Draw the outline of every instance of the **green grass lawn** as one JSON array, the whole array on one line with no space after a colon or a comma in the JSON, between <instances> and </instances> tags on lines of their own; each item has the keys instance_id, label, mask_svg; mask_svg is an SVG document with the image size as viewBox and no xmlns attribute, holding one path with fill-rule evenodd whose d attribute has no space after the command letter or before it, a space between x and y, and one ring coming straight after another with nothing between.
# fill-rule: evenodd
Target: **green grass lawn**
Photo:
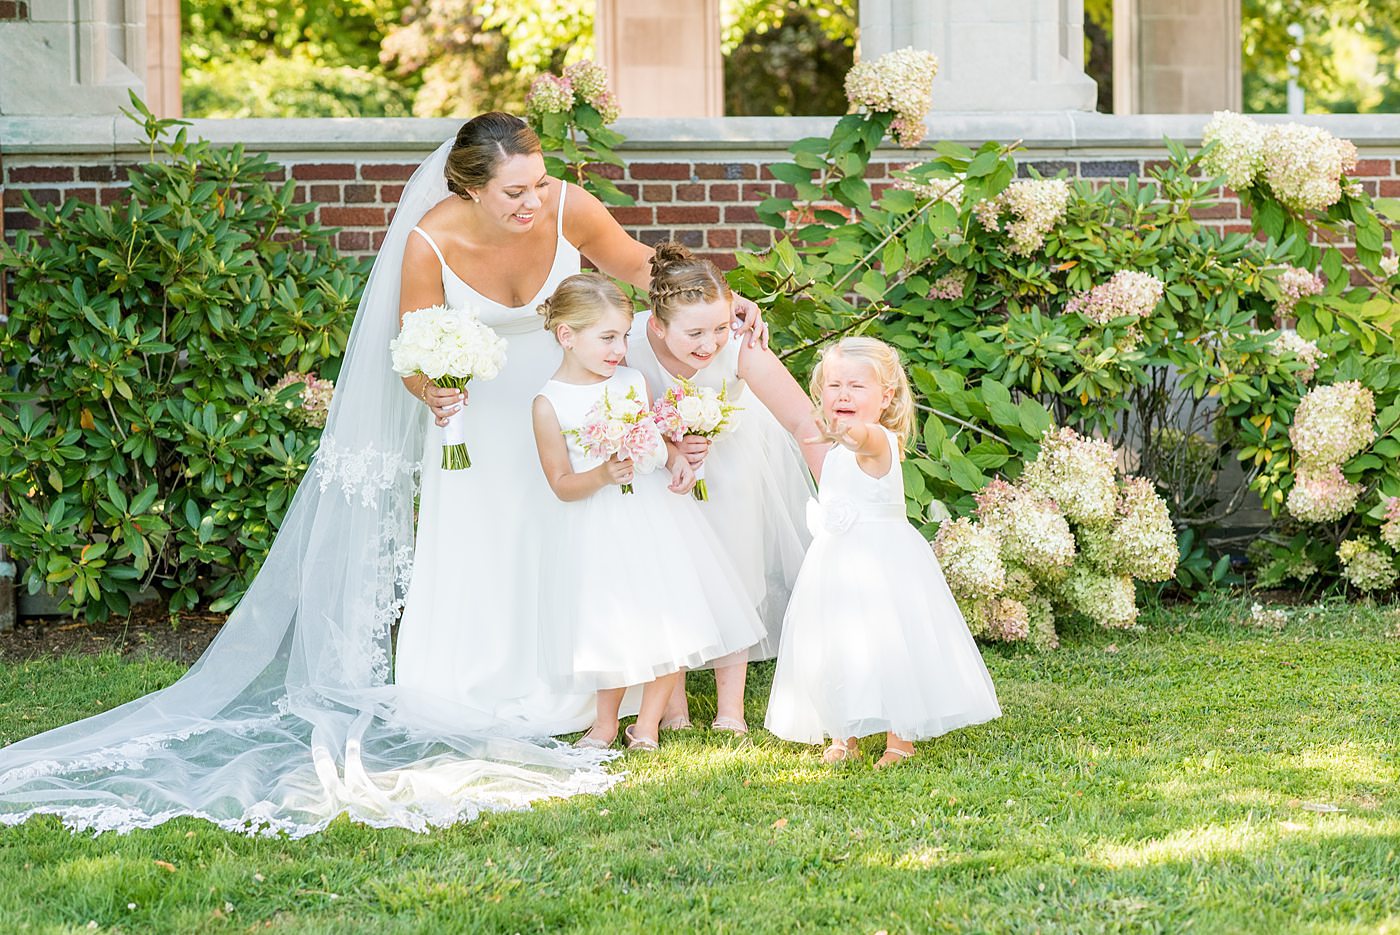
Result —
<instances>
[{"instance_id":1,"label":"green grass lawn","mask_svg":"<svg viewBox=\"0 0 1400 935\"><path fill-rule=\"evenodd\" d=\"M1054 655L989 650L985 653L1005 711L1001 720L920 745L916 761L876 774L867 764L825 769L811 750L779 742L757 730L746 745L704 730L669 736L661 754L625 760L630 780L603 797L578 797L424 836L341 824L304 841L241 838L190 819L126 836L71 836L51 818L0 831L0 931L298 931L688 931L1400 932L1400 645L1397 611L1340 605L1293 610L1283 630L1250 628L1248 603L1232 599L1144 614L1145 632L1074 632ZM177 678L179 667L157 660L130 662L108 656L0 663L0 729L9 740L110 706ZM760 666L752 676L749 719L759 725L772 667ZM713 712L712 690L694 679L696 721Z\"/></svg>"}]
</instances>

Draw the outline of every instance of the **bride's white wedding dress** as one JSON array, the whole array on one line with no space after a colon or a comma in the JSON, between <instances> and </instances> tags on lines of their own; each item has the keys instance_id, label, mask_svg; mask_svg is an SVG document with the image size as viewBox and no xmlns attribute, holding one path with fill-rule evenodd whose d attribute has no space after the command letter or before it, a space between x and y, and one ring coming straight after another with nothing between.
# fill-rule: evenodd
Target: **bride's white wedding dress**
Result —
<instances>
[{"instance_id":1,"label":"bride's white wedding dress","mask_svg":"<svg viewBox=\"0 0 1400 935\"><path fill-rule=\"evenodd\" d=\"M488 433L471 445L476 466L453 477L439 472L436 431L425 440L429 414L393 373L388 344L397 332L403 252L413 226L448 194L444 173L450 140L421 165L406 187L361 299L318 451L255 581L205 654L176 684L101 714L17 742L0 751L0 826L54 814L72 829L129 831L192 815L232 830L311 834L341 815L373 825L425 830L545 798L605 789L620 777L604 769L605 755L545 739L524 739L522 725L545 728L568 704L536 693L525 674L538 667L529 611L538 565L512 566L533 533L529 498L544 487L529 430L528 400L548 375L556 351L529 309L488 309L487 319L505 330L518 323L522 333L509 335L511 360L500 380L471 387L473 430ZM390 681L390 632L411 581L413 591L399 684ZM413 525L419 466L425 452L423 550L415 557ZM578 253L561 238L546 289L578 267ZM451 283L448 300L469 296L464 284Z\"/></svg>"},{"instance_id":2,"label":"bride's white wedding dress","mask_svg":"<svg viewBox=\"0 0 1400 935\"><path fill-rule=\"evenodd\" d=\"M505 367L495 380L470 384L465 420L472 467L448 472L440 468L441 430L430 424L425 445L414 567L398 638L394 678L408 704L449 722L457 708L488 713L500 725L525 735L549 735L587 728L594 715L592 694L563 694L547 687L542 670L538 615L544 513L553 500L538 460L531 419L532 399L558 367L562 352L535 309L568 276L580 272L580 253L562 234L567 185L562 185L558 209L557 244L548 276L536 296L524 306L508 307L480 295L449 267L436 243L425 231L415 228L439 257L446 305L471 308L508 343Z\"/></svg>"}]
</instances>

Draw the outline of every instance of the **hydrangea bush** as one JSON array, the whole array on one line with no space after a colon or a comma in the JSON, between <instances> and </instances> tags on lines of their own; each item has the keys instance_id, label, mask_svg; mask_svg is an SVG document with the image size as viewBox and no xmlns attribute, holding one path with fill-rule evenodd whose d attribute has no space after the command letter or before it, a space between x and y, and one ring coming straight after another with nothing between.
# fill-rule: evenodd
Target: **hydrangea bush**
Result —
<instances>
[{"instance_id":1,"label":"hydrangea bush","mask_svg":"<svg viewBox=\"0 0 1400 935\"><path fill-rule=\"evenodd\" d=\"M1178 557L1177 539L1165 504L1145 478L1116 478L1113 451L1104 441L1084 437L1068 428L1046 433L1038 455L1026 465L1017 484L995 479L976 495L975 519L965 518L943 523L933 543L948 581L976 636L994 641L1027 642L1043 650L1058 646L1056 614L1077 613L1108 629L1131 627L1137 620L1136 581L1161 582L1174 576Z\"/></svg>"},{"instance_id":2,"label":"hydrangea bush","mask_svg":"<svg viewBox=\"0 0 1400 935\"><path fill-rule=\"evenodd\" d=\"M599 168L602 164L621 168L623 163L613 150L625 137L607 127L620 117L620 109L609 87L606 69L590 60L583 60L565 68L561 75L543 74L535 79L526 97L526 118L539 137L546 154L546 169L555 177L575 182L609 205L632 205L635 200L621 191Z\"/></svg>"}]
</instances>

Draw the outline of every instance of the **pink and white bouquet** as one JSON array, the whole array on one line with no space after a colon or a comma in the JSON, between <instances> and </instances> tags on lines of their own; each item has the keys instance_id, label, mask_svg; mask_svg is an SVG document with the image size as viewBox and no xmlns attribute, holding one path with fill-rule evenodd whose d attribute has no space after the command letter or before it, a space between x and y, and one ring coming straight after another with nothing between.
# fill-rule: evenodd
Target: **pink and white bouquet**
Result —
<instances>
[{"instance_id":1,"label":"pink and white bouquet","mask_svg":"<svg viewBox=\"0 0 1400 935\"><path fill-rule=\"evenodd\" d=\"M653 406L653 417L662 434L674 443L679 443L687 434L712 439L734 429L737 423L737 413L742 408L728 401L726 384L718 391L708 387L700 387L688 379L680 378ZM708 500L708 490L704 477L704 462L695 470L696 480L692 493L696 500Z\"/></svg>"},{"instance_id":2,"label":"pink and white bouquet","mask_svg":"<svg viewBox=\"0 0 1400 935\"><path fill-rule=\"evenodd\" d=\"M589 412L583 425L576 429L565 430L564 434L574 437L588 456L605 460L615 455L621 460L634 461L634 470L639 473L649 473L666 464L667 452L662 433L643 400L638 397L635 388L629 388L625 396L618 400L612 399L606 391ZM634 493L631 483L621 486L624 494Z\"/></svg>"},{"instance_id":3,"label":"pink and white bouquet","mask_svg":"<svg viewBox=\"0 0 1400 935\"><path fill-rule=\"evenodd\" d=\"M505 363L507 342L481 321L474 310L433 306L405 313L399 335L389 343L393 369L402 376L425 375L439 387L462 389L471 379L490 380L497 376ZM471 467L467 449L463 407L453 414L444 428L441 467L447 471Z\"/></svg>"}]
</instances>

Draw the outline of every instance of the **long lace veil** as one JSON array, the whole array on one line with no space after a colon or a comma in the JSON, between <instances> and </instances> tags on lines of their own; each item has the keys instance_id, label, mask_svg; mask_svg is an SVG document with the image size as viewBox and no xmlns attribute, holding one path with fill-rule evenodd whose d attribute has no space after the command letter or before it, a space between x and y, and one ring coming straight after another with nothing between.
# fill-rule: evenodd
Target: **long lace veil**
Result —
<instances>
[{"instance_id":1,"label":"long lace veil","mask_svg":"<svg viewBox=\"0 0 1400 935\"><path fill-rule=\"evenodd\" d=\"M415 479L429 415L392 373L387 345L397 331L402 259L410 229L448 192L443 176L450 140L419 166L404 191L360 303L318 453L302 482L261 571L210 647L176 684L101 714L30 738L0 750L0 824L17 824L36 814L56 814L73 830L131 830L190 814L232 830L306 835L342 814L372 825L426 829L476 817L481 811L520 807L535 799L604 789L616 779L601 768L605 756L551 741L518 739L495 729L486 716L458 711L451 724L422 722L390 679L390 627L401 607L412 564Z\"/></svg>"}]
</instances>

